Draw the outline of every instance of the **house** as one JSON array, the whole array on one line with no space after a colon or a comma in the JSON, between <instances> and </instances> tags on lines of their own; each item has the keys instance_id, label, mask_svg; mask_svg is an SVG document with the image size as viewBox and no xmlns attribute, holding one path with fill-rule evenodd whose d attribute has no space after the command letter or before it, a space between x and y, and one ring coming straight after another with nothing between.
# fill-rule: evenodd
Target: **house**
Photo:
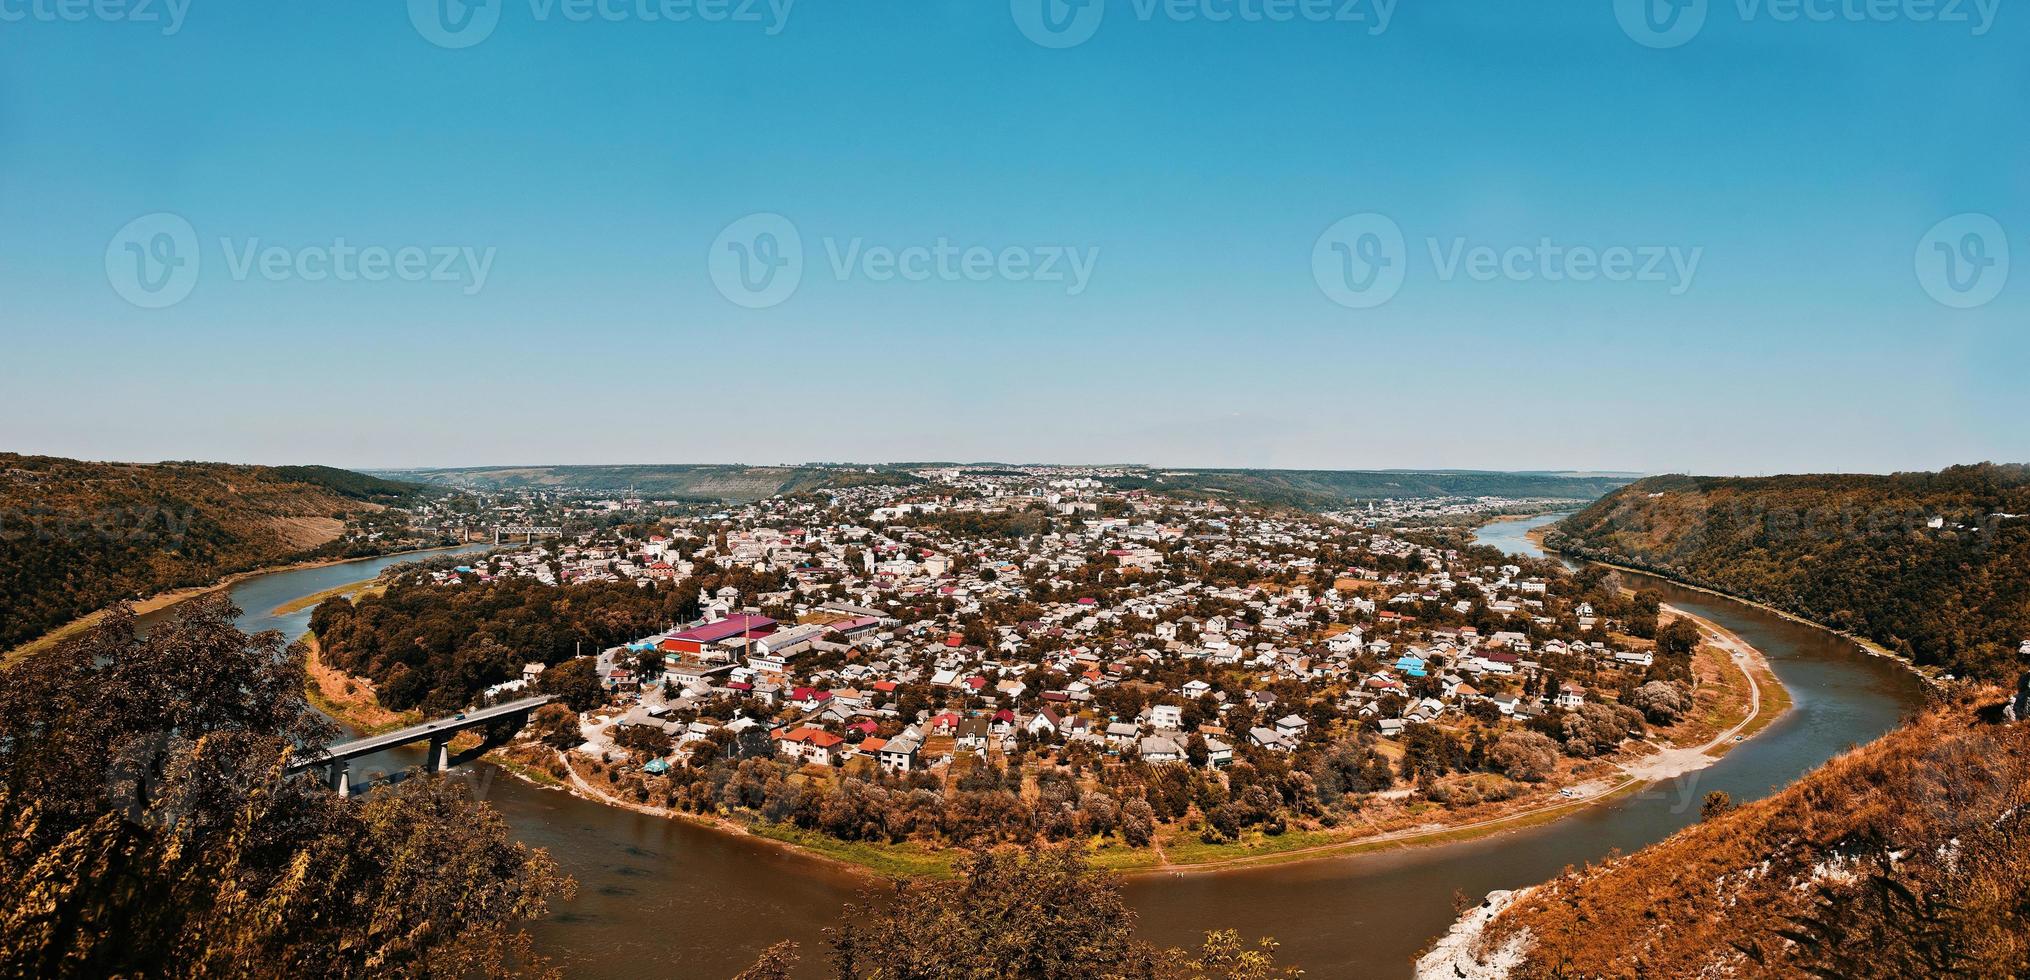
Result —
<instances>
[{"instance_id":1,"label":"house","mask_svg":"<svg viewBox=\"0 0 2030 980\"><path fill-rule=\"evenodd\" d=\"M1279 719L1275 723L1275 729L1278 735L1285 741L1293 744L1302 740L1308 729L1308 721L1298 715L1292 714Z\"/></svg>"},{"instance_id":2,"label":"house","mask_svg":"<svg viewBox=\"0 0 2030 980\"><path fill-rule=\"evenodd\" d=\"M1156 705L1151 708L1149 720L1152 726L1158 730L1177 731L1182 728L1182 709L1175 705Z\"/></svg>"},{"instance_id":3,"label":"house","mask_svg":"<svg viewBox=\"0 0 2030 980\"><path fill-rule=\"evenodd\" d=\"M815 689L810 687L798 687L793 689L789 697L789 702L804 711L813 711L823 706L833 698L832 692L828 690Z\"/></svg>"},{"instance_id":4,"label":"house","mask_svg":"<svg viewBox=\"0 0 2030 980\"><path fill-rule=\"evenodd\" d=\"M959 750L976 751L985 751L991 733L988 720L980 718L968 718L961 722L958 728L956 746Z\"/></svg>"},{"instance_id":5,"label":"house","mask_svg":"<svg viewBox=\"0 0 2030 980\"><path fill-rule=\"evenodd\" d=\"M1272 728L1257 727L1250 729L1250 738L1256 746L1277 751L1289 751L1289 747L1279 733Z\"/></svg>"},{"instance_id":6,"label":"house","mask_svg":"<svg viewBox=\"0 0 2030 980\"><path fill-rule=\"evenodd\" d=\"M915 768L917 763L917 756L921 746L917 740L905 735L887 741L876 753L878 762L882 769L892 772L908 772Z\"/></svg>"},{"instance_id":7,"label":"house","mask_svg":"<svg viewBox=\"0 0 2030 980\"><path fill-rule=\"evenodd\" d=\"M1176 762L1184 760L1184 751L1174 739L1168 736L1152 735L1140 739L1139 750L1144 761L1153 763Z\"/></svg>"},{"instance_id":8,"label":"house","mask_svg":"<svg viewBox=\"0 0 2030 980\"><path fill-rule=\"evenodd\" d=\"M1217 738L1206 736L1205 740L1208 752L1208 766L1217 769L1223 769L1231 765L1233 757L1233 747Z\"/></svg>"},{"instance_id":9,"label":"house","mask_svg":"<svg viewBox=\"0 0 2030 980\"><path fill-rule=\"evenodd\" d=\"M845 747L845 739L841 736L810 727L800 727L793 730L777 733L775 740L780 753L812 764L830 766Z\"/></svg>"},{"instance_id":10,"label":"house","mask_svg":"<svg viewBox=\"0 0 2030 980\"><path fill-rule=\"evenodd\" d=\"M1577 710L1585 701L1585 688L1574 683L1567 682L1561 685L1555 700L1556 707L1567 710Z\"/></svg>"}]
</instances>

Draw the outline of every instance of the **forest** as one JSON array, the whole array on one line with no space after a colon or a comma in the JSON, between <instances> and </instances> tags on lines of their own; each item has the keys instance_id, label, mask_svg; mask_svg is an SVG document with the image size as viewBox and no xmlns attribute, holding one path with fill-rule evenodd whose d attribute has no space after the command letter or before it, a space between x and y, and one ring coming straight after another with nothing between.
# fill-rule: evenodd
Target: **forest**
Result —
<instances>
[{"instance_id":1,"label":"forest","mask_svg":"<svg viewBox=\"0 0 2030 980\"><path fill-rule=\"evenodd\" d=\"M233 626L238 611L221 597L186 604L177 618L139 636L130 610L118 606L75 640L0 667L0 879L0 977L501 976L543 966L520 927L574 887L544 854L514 842L499 815L449 778L420 776L368 796L339 797L310 774L284 775L294 745L321 743L336 734L304 701L304 659L273 632L248 637Z\"/></svg>"},{"instance_id":2,"label":"forest","mask_svg":"<svg viewBox=\"0 0 2030 980\"><path fill-rule=\"evenodd\" d=\"M327 467L274 468L202 463L122 464L0 454L0 651L12 648L112 603L191 586L208 585L231 573L308 557L353 557L339 540L348 520L378 511L386 503L407 498L415 488Z\"/></svg>"},{"instance_id":3,"label":"forest","mask_svg":"<svg viewBox=\"0 0 2030 980\"><path fill-rule=\"evenodd\" d=\"M781 588L782 576L717 571L654 589L613 582L548 586L527 578L433 586L418 573L400 575L384 591L352 600L342 597L326 600L314 610L310 623L324 662L374 681L381 702L390 709L446 713L465 707L486 687L520 677L525 663L555 664L637 639L698 617L698 589L732 585L749 595Z\"/></svg>"},{"instance_id":4,"label":"forest","mask_svg":"<svg viewBox=\"0 0 2030 980\"><path fill-rule=\"evenodd\" d=\"M1574 555L1626 565L1762 603L1815 622L1866 638L1916 662L1962 676L2012 684L2021 667L2016 650L2030 635L2030 466L1981 464L1925 473L1724 478L1656 477L1615 492L1552 528L1546 544Z\"/></svg>"}]
</instances>

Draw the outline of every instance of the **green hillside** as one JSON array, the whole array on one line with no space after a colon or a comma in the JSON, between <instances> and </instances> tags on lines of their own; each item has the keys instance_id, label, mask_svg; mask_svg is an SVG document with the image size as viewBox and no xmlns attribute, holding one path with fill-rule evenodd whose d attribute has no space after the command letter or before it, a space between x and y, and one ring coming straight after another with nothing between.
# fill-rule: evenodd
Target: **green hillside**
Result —
<instances>
[{"instance_id":1,"label":"green hillside","mask_svg":"<svg viewBox=\"0 0 2030 980\"><path fill-rule=\"evenodd\" d=\"M262 467L182 462L151 464L102 463L0 453L0 650L8 649L118 600L211 583L228 574L310 555L341 537L347 517L411 496L416 489L329 467Z\"/></svg>"},{"instance_id":2,"label":"green hillside","mask_svg":"<svg viewBox=\"0 0 2030 980\"><path fill-rule=\"evenodd\" d=\"M1126 489L1146 489L1193 497L1237 497L1274 505L1328 511L1371 500L1485 496L1590 501L1627 484L1633 478L1607 475L1572 476L1545 474L1460 471L1182 470L1153 469L1146 474L1111 481Z\"/></svg>"},{"instance_id":3,"label":"green hillside","mask_svg":"<svg viewBox=\"0 0 2030 980\"><path fill-rule=\"evenodd\" d=\"M1728 478L1656 477L1627 486L1558 524L1547 535L1547 544L1576 555L1626 564L1746 598L1867 638L1924 664L1996 680L2014 678L2016 648L2030 636L2030 516L2030 466L1982 464L1926 473Z\"/></svg>"},{"instance_id":4,"label":"green hillside","mask_svg":"<svg viewBox=\"0 0 2030 980\"><path fill-rule=\"evenodd\" d=\"M487 467L380 471L383 476L441 486L484 491L528 490L615 493L633 490L648 497L750 502L778 494L877 483L914 483L917 479L896 469L870 473L864 468L800 466L763 467L738 465L677 465L623 465Z\"/></svg>"}]
</instances>

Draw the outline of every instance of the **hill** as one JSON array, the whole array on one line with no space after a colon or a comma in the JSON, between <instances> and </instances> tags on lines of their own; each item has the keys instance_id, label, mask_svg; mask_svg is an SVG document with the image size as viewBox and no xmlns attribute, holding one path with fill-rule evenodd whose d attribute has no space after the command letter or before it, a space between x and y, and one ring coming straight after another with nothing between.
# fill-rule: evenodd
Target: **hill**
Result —
<instances>
[{"instance_id":1,"label":"hill","mask_svg":"<svg viewBox=\"0 0 2030 980\"><path fill-rule=\"evenodd\" d=\"M434 485L484 491L523 490L615 493L633 490L647 497L714 500L737 503L751 502L779 494L879 483L913 483L916 478L898 470L882 469L873 473L862 467L703 465L624 465L485 467L380 471L379 475Z\"/></svg>"},{"instance_id":2,"label":"hill","mask_svg":"<svg viewBox=\"0 0 2030 980\"><path fill-rule=\"evenodd\" d=\"M1463 471L1194 470L1158 470L1108 481L1124 489L1145 489L1196 498L1242 498L1268 504L1316 511L1338 509L1371 500L1483 496L1590 501L1630 483L1630 478L1612 475L1581 475Z\"/></svg>"},{"instance_id":3,"label":"hill","mask_svg":"<svg viewBox=\"0 0 2030 980\"><path fill-rule=\"evenodd\" d=\"M1776 796L1715 815L1658 844L1517 894L1497 893L1491 922L1482 914L1420 964L1420 976L1494 978L1585 977L2020 977L2030 973L2030 821L2030 723L1999 724L1998 693L1991 690L1930 711L1876 742L1833 760Z\"/></svg>"},{"instance_id":4,"label":"hill","mask_svg":"<svg viewBox=\"0 0 2030 980\"><path fill-rule=\"evenodd\" d=\"M1982 464L1926 473L1728 478L1660 477L1639 481L1596 502L1548 531L1545 543L1571 554L1632 566L1748 599L1862 637L1923 664L1999 682L2014 679L2016 649L2030 634L2030 516L2030 466Z\"/></svg>"},{"instance_id":5,"label":"hill","mask_svg":"<svg viewBox=\"0 0 2030 980\"><path fill-rule=\"evenodd\" d=\"M227 574L312 555L341 537L347 517L410 498L417 488L328 467L262 467L182 462L151 464L102 463L0 453L0 650L11 648L119 600L213 582Z\"/></svg>"}]
</instances>

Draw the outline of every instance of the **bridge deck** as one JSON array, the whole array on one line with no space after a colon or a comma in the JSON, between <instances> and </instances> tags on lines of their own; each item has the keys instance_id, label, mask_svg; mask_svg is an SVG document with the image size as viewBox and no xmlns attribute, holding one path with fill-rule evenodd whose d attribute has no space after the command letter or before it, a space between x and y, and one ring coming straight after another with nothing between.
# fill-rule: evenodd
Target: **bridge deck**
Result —
<instances>
[{"instance_id":1,"label":"bridge deck","mask_svg":"<svg viewBox=\"0 0 2030 980\"><path fill-rule=\"evenodd\" d=\"M438 737L448 737L455 733L484 726L498 719L532 711L555 700L555 695L540 695L467 712L461 717L456 716L328 746L318 758L297 763L291 767L298 769L331 761L341 761L392 749L410 743Z\"/></svg>"}]
</instances>

